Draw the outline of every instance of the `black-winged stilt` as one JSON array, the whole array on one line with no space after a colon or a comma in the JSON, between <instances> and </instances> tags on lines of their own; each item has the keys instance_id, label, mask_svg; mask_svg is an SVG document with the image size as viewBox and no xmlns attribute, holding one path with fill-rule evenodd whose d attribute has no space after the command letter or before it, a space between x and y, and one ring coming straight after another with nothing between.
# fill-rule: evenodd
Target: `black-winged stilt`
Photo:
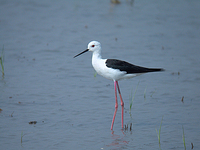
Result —
<instances>
[{"instance_id":1,"label":"black-winged stilt","mask_svg":"<svg viewBox=\"0 0 200 150\"><path fill-rule=\"evenodd\" d=\"M160 71L164 71L164 69L158 68L147 68L134 65L124 61L113 59L102 59L101 54L101 44L97 41L92 41L88 44L88 48L84 51L74 56L74 58L88 51L89 51L93 52L92 59L92 64L97 73L102 76L106 78L114 81L115 95L115 101L116 99L115 106L115 110L111 126L111 130L112 130L118 106L117 95L117 89L120 97L122 110L122 117L121 115L122 123L122 127L123 129L124 113L124 103L122 99L121 93L119 88L118 81L122 79L126 79L134 77L140 75L144 73Z\"/></svg>"}]
</instances>

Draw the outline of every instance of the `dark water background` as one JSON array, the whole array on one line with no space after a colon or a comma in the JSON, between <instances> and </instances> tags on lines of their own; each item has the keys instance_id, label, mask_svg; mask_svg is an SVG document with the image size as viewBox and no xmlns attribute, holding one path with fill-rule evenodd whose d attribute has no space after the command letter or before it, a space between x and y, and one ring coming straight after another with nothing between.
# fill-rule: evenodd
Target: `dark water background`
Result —
<instances>
[{"instance_id":1,"label":"dark water background","mask_svg":"<svg viewBox=\"0 0 200 150\"><path fill-rule=\"evenodd\" d=\"M56 1L22 0L14 1L0 0L0 52L4 48L4 58L5 76L0 79L0 122L0 149L87 149L159 149L158 139L155 128L159 129L162 118L161 137L160 149L184 149L183 138L183 126L185 135L186 148L191 150L191 142L195 149L200 149L200 46L200 1L196 0L138 1L123 1L119 4L112 4L109 0L105 1L100 0L70 1L60 0ZM114 126L114 133L112 134L110 129L115 103L113 82L98 76L94 77L95 73L91 64L91 52L74 59L73 56L86 49L88 43L92 40L98 40L102 45L102 54L104 58L113 58L125 60L134 64L149 67L160 67L165 68L166 72L158 73L150 73L128 80L124 80L119 82L125 105L125 124L132 124L132 131L121 131L121 110L119 106ZM130 93L135 90L139 82L133 104L130 117L129 110ZM30 121L37 121L37 124L29 124ZM183 103L181 100L184 95Z\"/></svg>"}]
</instances>

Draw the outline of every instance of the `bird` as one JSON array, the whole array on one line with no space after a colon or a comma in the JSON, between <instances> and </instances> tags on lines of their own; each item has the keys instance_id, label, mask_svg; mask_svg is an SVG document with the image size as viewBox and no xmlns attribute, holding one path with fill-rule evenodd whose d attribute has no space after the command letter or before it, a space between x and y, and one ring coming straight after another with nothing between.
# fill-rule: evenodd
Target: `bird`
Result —
<instances>
[{"instance_id":1,"label":"bird","mask_svg":"<svg viewBox=\"0 0 200 150\"><path fill-rule=\"evenodd\" d=\"M118 107L117 92L118 91L121 102L121 109L122 107L121 114L121 125L123 130L124 126L123 128L124 120L124 101L123 101L119 86L118 82L119 80L132 78L145 73L152 72L164 71L164 69L160 68L148 68L135 65L125 61L114 59L102 59L101 52L101 46L100 42L96 41L90 41L88 45L86 50L74 56L74 58L80 55L89 51L93 52L92 57L92 65L96 72L100 75L106 78L114 81L115 97L115 110L112 121L111 126L111 130L113 130L113 127L117 111Z\"/></svg>"}]
</instances>

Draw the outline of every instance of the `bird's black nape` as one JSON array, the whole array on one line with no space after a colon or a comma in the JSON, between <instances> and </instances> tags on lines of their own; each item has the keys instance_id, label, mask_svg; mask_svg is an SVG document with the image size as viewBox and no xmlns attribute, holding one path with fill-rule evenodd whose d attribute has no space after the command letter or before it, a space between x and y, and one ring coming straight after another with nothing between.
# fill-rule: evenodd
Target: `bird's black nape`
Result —
<instances>
[{"instance_id":1,"label":"bird's black nape","mask_svg":"<svg viewBox=\"0 0 200 150\"><path fill-rule=\"evenodd\" d=\"M74 58L90 50L88 49L86 49L86 50L80 53L73 57Z\"/></svg>"}]
</instances>

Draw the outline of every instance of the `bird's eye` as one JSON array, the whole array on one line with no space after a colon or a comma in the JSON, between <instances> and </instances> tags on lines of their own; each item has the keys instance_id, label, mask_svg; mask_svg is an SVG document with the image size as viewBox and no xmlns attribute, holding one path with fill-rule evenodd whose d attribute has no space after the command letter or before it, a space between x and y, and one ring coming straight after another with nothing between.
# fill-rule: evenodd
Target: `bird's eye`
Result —
<instances>
[{"instance_id":1,"label":"bird's eye","mask_svg":"<svg viewBox=\"0 0 200 150\"><path fill-rule=\"evenodd\" d=\"M93 47L95 47L95 45L90 46Z\"/></svg>"}]
</instances>

